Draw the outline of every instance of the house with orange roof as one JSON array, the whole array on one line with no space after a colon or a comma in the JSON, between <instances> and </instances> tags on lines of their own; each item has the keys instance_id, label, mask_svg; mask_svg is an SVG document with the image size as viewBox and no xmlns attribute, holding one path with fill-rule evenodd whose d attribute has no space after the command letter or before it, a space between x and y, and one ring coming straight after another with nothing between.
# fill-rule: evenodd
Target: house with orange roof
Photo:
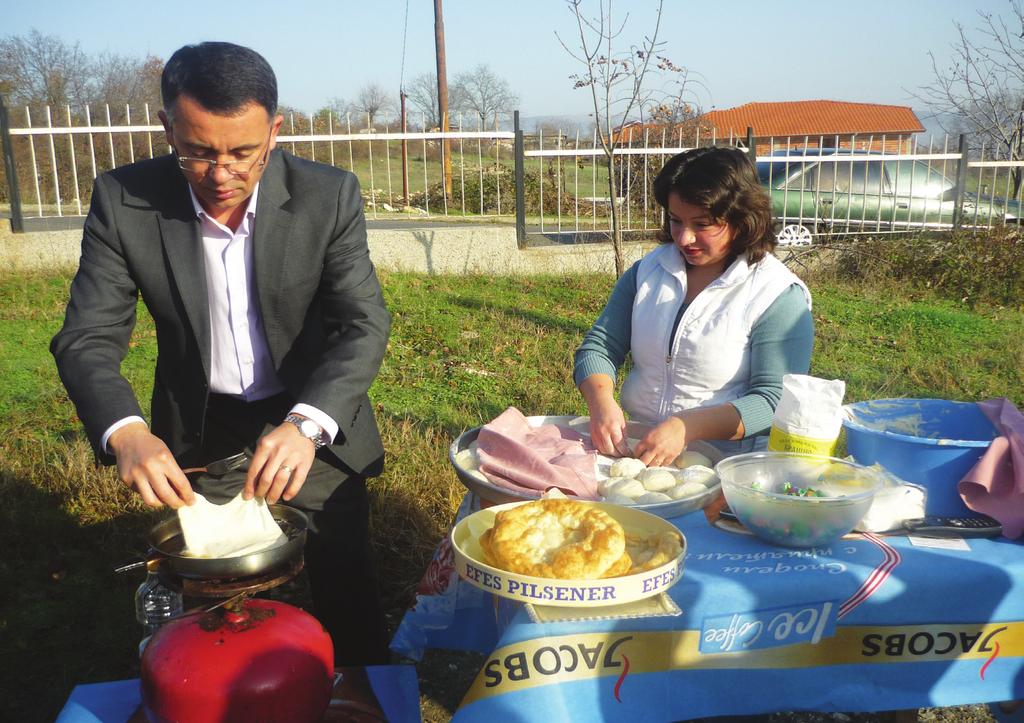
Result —
<instances>
[{"instance_id":1,"label":"house with orange roof","mask_svg":"<svg viewBox=\"0 0 1024 723\"><path fill-rule=\"evenodd\" d=\"M748 128L752 129L758 154L767 154L774 150L809 147L850 148L898 153L911 151L913 134L926 130L910 107L904 106L824 100L808 101L754 102L727 109L710 111L681 125L668 126L657 123L633 121L616 129L615 136L624 144L650 144L704 145L711 142L732 143L737 139L745 140Z\"/></svg>"},{"instance_id":2,"label":"house with orange roof","mask_svg":"<svg viewBox=\"0 0 1024 723\"><path fill-rule=\"evenodd\" d=\"M717 138L747 138L748 128L752 129L758 154L764 154L788 147L825 147L892 152L911 152L913 134L926 130L910 107L904 106L824 100L780 102L753 102L727 109L710 111L701 117L702 123L712 129Z\"/></svg>"}]
</instances>

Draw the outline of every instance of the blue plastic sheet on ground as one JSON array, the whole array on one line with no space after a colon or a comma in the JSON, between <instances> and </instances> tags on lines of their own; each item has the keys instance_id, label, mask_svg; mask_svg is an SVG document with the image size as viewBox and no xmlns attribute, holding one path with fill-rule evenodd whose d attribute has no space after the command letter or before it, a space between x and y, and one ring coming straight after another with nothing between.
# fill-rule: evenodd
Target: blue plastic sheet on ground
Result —
<instances>
[{"instance_id":1,"label":"blue plastic sheet on ground","mask_svg":"<svg viewBox=\"0 0 1024 723\"><path fill-rule=\"evenodd\" d=\"M493 649L498 639L492 595L461 581L456 572L453 552L447 537L439 546L417 590L414 605L404 616L391 643L391 650L417 661L421 660L426 649L444 649L465 650L487 653ZM481 508L479 499L472 493L466 495L457 513L455 523Z\"/></svg>"},{"instance_id":2,"label":"blue plastic sheet on ground","mask_svg":"<svg viewBox=\"0 0 1024 723\"><path fill-rule=\"evenodd\" d=\"M139 678L119 681L79 685L74 688L64 707L56 719L56 723L125 723L135 712L141 703ZM372 689L384 713L386 720L392 723L418 723L421 719L419 705L419 691L415 668L410 665L392 665L388 666L367 666L365 670Z\"/></svg>"}]
</instances>

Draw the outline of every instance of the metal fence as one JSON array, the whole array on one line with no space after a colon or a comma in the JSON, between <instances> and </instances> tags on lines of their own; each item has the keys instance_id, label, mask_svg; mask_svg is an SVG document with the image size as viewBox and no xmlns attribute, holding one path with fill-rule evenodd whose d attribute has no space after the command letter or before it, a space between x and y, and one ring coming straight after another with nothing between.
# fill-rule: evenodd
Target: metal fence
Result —
<instances>
[{"instance_id":1,"label":"metal fence","mask_svg":"<svg viewBox=\"0 0 1024 723\"><path fill-rule=\"evenodd\" d=\"M695 137L685 144L682 137L644 135L641 143L617 148L616 184L622 229L627 232L653 232L660 227L663 215L653 196L653 178L670 155L701 145L731 144L745 149L756 165L762 185L770 197L779 243L805 245L819 238L863 234L897 234L929 229L940 230L957 226L976 229L1021 223L1024 161L1001 160L983 146L972 159L961 136L953 150L948 139L909 142L909 153L862 150L866 148L888 148L894 144L885 136L772 138L754 145L752 128L746 137ZM598 188L607 188L608 173L600 166L605 154L593 136L588 142L558 140L524 155L544 159L548 169L541 177L542 196L546 178L548 195L556 198L553 212L544 202L536 234L582 236L608 231L608 192L598 197ZM580 168L589 169L589 178L580 183Z\"/></svg>"},{"instance_id":2,"label":"metal fence","mask_svg":"<svg viewBox=\"0 0 1024 723\"><path fill-rule=\"evenodd\" d=\"M400 132L386 128L377 132L370 120L330 113L307 116L289 113L276 143L296 155L354 171L359 177L368 214L375 218L388 214L419 216L512 216L514 212L513 178L503 179L496 169L512 168L513 131L487 130L478 122L474 128L457 117L450 132ZM17 194L23 215L38 218L81 216L88 209L93 179L100 173L137 160L166 154L171 150L148 105L134 115L145 121L134 124L131 108L117 109L121 123L111 122L112 109L105 105L98 120L88 106L77 113L67 106L58 114L44 106L42 119L29 108L20 109L21 124L9 121L3 132L7 159L5 177L18 179L16 186L7 180L1 202L12 204ZM446 194L443 155L449 158L450 175Z\"/></svg>"},{"instance_id":3,"label":"metal fence","mask_svg":"<svg viewBox=\"0 0 1024 723\"><path fill-rule=\"evenodd\" d=\"M633 134L615 151L617 170L611 180L598 135L549 129L526 135L518 126L518 112L511 131L456 119L450 132L373 129L372 119L321 113L314 116L288 114L277 144L299 156L352 170L360 179L368 217L380 219L473 217L515 222L522 241L533 234L571 241L607 237L611 223L610 185L614 190L623 231L649 234L661 226L663 213L653 198L653 177L670 156L696 146L719 144L743 146L756 162L762 183L770 196L780 242L801 245L830 235L903 233L918 229L979 228L1020 223L1024 161L1005 160L983 146L971 157L962 137L953 149L948 140L909 143L909 153L893 153L891 136L774 138L754 145L752 128L746 136L722 138L696 130L647 129ZM90 109L19 109L13 120L0 105L0 133L5 147L4 185L0 186L0 202L9 204L16 229L22 218L79 217L88 210L93 178L110 168L170 152L162 131L149 108L102 108L98 118Z\"/></svg>"}]
</instances>

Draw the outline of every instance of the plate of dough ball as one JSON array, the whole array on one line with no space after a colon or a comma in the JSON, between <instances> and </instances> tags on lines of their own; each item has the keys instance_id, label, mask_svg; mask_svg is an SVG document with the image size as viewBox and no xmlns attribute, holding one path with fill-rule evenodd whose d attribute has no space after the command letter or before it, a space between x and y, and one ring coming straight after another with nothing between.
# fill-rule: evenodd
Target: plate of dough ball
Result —
<instances>
[{"instance_id":1,"label":"plate of dough ball","mask_svg":"<svg viewBox=\"0 0 1024 723\"><path fill-rule=\"evenodd\" d=\"M668 518L705 507L720 494L720 482L713 468L722 458L722 453L708 443L695 441L675 460L672 466L647 467L641 460L630 457L614 458L599 456L597 467L599 481L597 490L605 502L634 507ZM630 447L635 449L635 440L630 439Z\"/></svg>"}]
</instances>

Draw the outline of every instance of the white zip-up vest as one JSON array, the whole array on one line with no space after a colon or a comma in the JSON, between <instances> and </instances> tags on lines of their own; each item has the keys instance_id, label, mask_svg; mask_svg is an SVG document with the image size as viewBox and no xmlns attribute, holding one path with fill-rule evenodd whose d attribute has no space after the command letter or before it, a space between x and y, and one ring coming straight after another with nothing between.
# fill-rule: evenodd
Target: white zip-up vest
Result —
<instances>
[{"instance_id":1,"label":"white zip-up vest","mask_svg":"<svg viewBox=\"0 0 1024 723\"><path fill-rule=\"evenodd\" d=\"M638 267L632 318L631 350L633 366L621 390L622 407L632 419L654 425L676 412L700 406L712 406L737 399L749 391L750 333L757 320L785 290L795 283L804 291L809 308L812 300L806 285L779 260L770 254L753 266L748 266L745 256L735 260L723 273L695 297L685 311L673 338L672 327L687 291L686 265L676 246L667 243L645 256ZM713 441L714 445L729 455L766 446L766 436L734 441Z\"/></svg>"}]
</instances>

